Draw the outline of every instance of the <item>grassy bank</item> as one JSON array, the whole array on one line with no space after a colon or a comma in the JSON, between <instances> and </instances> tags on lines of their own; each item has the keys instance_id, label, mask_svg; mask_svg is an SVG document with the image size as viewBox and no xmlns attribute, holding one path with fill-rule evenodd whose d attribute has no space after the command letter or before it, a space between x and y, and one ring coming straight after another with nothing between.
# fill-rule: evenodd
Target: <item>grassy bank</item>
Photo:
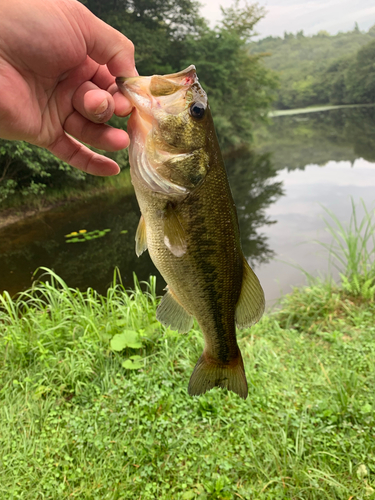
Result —
<instances>
[{"instance_id":1,"label":"grassy bank","mask_svg":"<svg viewBox=\"0 0 375 500\"><path fill-rule=\"evenodd\" d=\"M203 499L353 499L372 498L375 487L375 434L375 347L374 302L326 284L299 289L285 298L281 311L265 317L253 329L239 332L239 343L243 354L249 386L249 397L245 402L232 393L217 389L194 399L187 395L188 379L203 347L202 335L196 326L187 335L180 335L161 326L155 319L156 300L153 281L146 295L138 289L129 295L116 281L104 298L92 290L83 293L70 289L58 278L48 273L42 283L13 300L5 293L1 299L0 370L0 498L15 499Z\"/></svg>"},{"instance_id":2,"label":"grassy bank","mask_svg":"<svg viewBox=\"0 0 375 500\"><path fill-rule=\"evenodd\" d=\"M13 196L4 202L2 204L0 212L0 228L27 217L32 216L39 212L48 210L54 207L75 201L89 199L100 194L109 193L119 189L131 192L133 189L131 182L129 170L123 170L119 175L100 179L96 185L90 184L86 186L81 184L79 187L67 186L59 186L58 188L49 190L44 194L35 196L31 195L25 197L19 194Z\"/></svg>"}]
</instances>

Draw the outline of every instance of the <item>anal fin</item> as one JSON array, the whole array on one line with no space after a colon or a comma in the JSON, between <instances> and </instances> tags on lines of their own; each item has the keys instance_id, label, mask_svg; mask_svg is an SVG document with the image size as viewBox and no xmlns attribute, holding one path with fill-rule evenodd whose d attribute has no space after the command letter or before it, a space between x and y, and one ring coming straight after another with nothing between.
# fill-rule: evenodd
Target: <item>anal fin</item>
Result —
<instances>
[{"instance_id":1,"label":"anal fin","mask_svg":"<svg viewBox=\"0 0 375 500\"><path fill-rule=\"evenodd\" d=\"M138 257L147 249L148 245L147 246L146 226L145 221L143 215L141 215L139 223L137 229L135 239L136 245L135 250L136 254Z\"/></svg>"},{"instance_id":2,"label":"anal fin","mask_svg":"<svg viewBox=\"0 0 375 500\"><path fill-rule=\"evenodd\" d=\"M238 350L238 356L228 364L222 364L216 361L210 359L203 353L199 359L190 378L188 389L189 395L199 395L204 393L215 387L225 388L239 395L241 398L246 399L248 392L248 388L241 354Z\"/></svg>"},{"instance_id":3,"label":"anal fin","mask_svg":"<svg viewBox=\"0 0 375 500\"><path fill-rule=\"evenodd\" d=\"M165 326L169 326L171 329L176 330L181 333L186 333L193 327L193 318L176 299L171 291L169 289L163 297L157 308L156 315L157 320Z\"/></svg>"},{"instance_id":4,"label":"anal fin","mask_svg":"<svg viewBox=\"0 0 375 500\"><path fill-rule=\"evenodd\" d=\"M260 320L263 314L265 307L265 299L263 290L257 277L245 259L243 257L243 276L240 297L236 306L235 317L236 323L239 328L243 328L248 327Z\"/></svg>"}]
</instances>

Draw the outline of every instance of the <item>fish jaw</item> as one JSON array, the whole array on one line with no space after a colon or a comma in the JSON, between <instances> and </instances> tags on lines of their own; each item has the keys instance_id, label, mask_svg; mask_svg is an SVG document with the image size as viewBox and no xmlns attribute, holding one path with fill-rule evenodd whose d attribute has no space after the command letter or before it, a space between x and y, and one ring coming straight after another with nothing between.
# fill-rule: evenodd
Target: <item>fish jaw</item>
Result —
<instances>
[{"instance_id":1,"label":"fish jaw","mask_svg":"<svg viewBox=\"0 0 375 500\"><path fill-rule=\"evenodd\" d=\"M200 135L194 133L195 124L189 112L190 104L197 98L207 107L207 97L198 82L195 68L193 65L178 73L162 76L117 78L116 82L122 93L130 100L134 108L128 123L128 132L131 140L129 150L132 178L147 186L151 191L171 197L186 195L204 175L204 169L203 165L205 158L202 148L205 143L205 133L201 126ZM197 172L192 172L192 160L199 157ZM201 152L195 151L201 147Z\"/></svg>"},{"instance_id":2,"label":"fish jaw","mask_svg":"<svg viewBox=\"0 0 375 500\"><path fill-rule=\"evenodd\" d=\"M181 111L184 105L182 102L185 94L194 83L198 82L195 66L192 65L182 71L177 73L161 76L157 75L146 77L139 76L135 77L120 77L116 78L116 83L120 91L126 96L141 115L152 116L154 111L163 108L166 112L175 114Z\"/></svg>"},{"instance_id":3,"label":"fish jaw","mask_svg":"<svg viewBox=\"0 0 375 500\"><path fill-rule=\"evenodd\" d=\"M191 65L183 71L169 75L161 76L157 75L146 77L139 76L135 77L120 77L116 78L116 82L120 91L129 99L134 108L129 121L130 131L130 136L136 128L143 129L144 133L149 132L154 128L167 116L175 116L187 110L193 98L198 97L200 101L207 105L207 96L199 84L195 66Z\"/></svg>"}]
</instances>

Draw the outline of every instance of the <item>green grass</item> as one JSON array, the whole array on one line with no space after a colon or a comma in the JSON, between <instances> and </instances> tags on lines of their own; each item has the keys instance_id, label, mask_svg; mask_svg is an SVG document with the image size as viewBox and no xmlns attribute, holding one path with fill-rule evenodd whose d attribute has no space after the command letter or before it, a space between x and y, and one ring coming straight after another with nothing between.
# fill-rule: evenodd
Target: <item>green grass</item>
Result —
<instances>
[{"instance_id":1,"label":"green grass","mask_svg":"<svg viewBox=\"0 0 375 500\"><path fill-rule=\"evenodd\" d=\"M71 289L52 272L47 272L41 283L14 299L4 293L1 300L0 325L0 498L9 499L196 499L302 499L364 499L373 497L375 466L375 347L374 302L327 284L298 289L284 299L282 310L266 317L253 328L239 333L239 343L243 354L249 386L249 396L246 402L233 393L217 389L197 398L188 397L187 390L189 377L203 347L202 335L196 327L184 336L164 328L155 319L155 281L144 294L136 281L134 293L127 293L116 276L105 298L90 290L84 293ZM141 368L128 370L132 356L142 356ZM127 346L117 351L120 336Z\"/></svg>"},{"instance_id":2,"label":"green grass","mask_svg":"<svg viewBox=\"0 0 375 500\"><path fill-rule=\"evenodd\" d=\"M341 283L343 290L355 296L361 297L365 299L374 300L375 292L375 209L369 210L361 199L361 207L364 213L361 220L359 219L358 212L358 208L351 198L352 211L350 219L347 225L343 224L335 214L330 211L325 209L329 219L325 219L326 228L332 237L332 242L328 244L317 242L329 251L330 262L339 272Z\"/></svg>"}]
</instances>

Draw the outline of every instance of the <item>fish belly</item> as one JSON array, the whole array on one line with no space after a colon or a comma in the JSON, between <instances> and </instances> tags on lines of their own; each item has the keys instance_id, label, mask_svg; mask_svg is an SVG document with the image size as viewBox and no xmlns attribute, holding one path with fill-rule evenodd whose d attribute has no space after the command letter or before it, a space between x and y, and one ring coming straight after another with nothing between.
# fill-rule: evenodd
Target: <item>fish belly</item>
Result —
<instances>
[{"instance_id":1,"label":"fish belly","mask_svg":"<svg viewBox=\"0 0 375 500\"><path fill-rule=\"evenodd\" d=\"M186 241L186 252L180 257L175 256L167 247L164 240L164 209L169 200L155 193L151 196L141 188L135 191L146 223L148 251L154 263L178 301L188 313L196 318L203 332L205 340L205 352L212 358L225 363L238 356L238 349L235 333L235 309L241 289L243 265L236 212L226 179L208 175L203 185L179 203L175 202L175 212L184 230Z\"/></svg>"}]
</instances>

